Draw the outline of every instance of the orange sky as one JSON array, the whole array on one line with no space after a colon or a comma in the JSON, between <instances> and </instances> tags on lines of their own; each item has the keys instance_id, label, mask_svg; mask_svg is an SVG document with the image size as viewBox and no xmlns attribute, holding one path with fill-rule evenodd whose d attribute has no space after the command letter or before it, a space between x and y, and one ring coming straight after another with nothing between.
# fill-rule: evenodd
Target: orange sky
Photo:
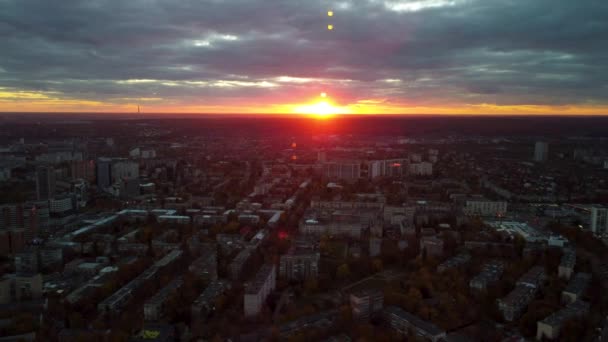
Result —
<instances>
[{"instance_id":1,"label":"orange sky","mask_svg":"<svg viewBox=\"0 0 608 342\"><path fill-rule=\"evenodd\" d=\"M562 105L558 106L538 105L512 105L508 106L491 104L460 104L436 106L411 105L395 103L389 103L382 99L364 99L336 106L331 99L319 96L306 99L298 103L257 103L253 98L250 105L238 104L232 105L226 104L193 105L173 104L160 98L138 98L131 102L124 98L121 102L105 102L63 98L58 94L26 91L12 92L0 90L0 112L103 112L136 113L138 102L144 113L212 113L216 114L227 113L258 114L317 114L322 115L333 114L412 114L479 115L487 114L496 115L516 114L521 115L606 115L608 111L608 106L594 105Z\"/></svg>"}]
</instances>

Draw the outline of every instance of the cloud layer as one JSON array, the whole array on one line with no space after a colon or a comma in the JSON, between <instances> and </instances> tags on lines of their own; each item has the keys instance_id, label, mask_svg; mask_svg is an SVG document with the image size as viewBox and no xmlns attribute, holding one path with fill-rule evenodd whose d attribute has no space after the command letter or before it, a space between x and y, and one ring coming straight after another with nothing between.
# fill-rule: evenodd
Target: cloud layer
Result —
<instances>
[{"instance_id":1,"label":"cloud layer","mask_svg":"<svg viewBox=\"0 0 608 342\"><path fill-rule=\"evenodd\" d=\"M340 104L382 104L385 108L483 106L608 106L608 0L417 0L404 1L250 0L102 0L96 1L0 0L0 108L25 109L32 103L41 103L49 109L125 108L136 104L159 110L182 108L219 110L246 108L261 112L289 103L303 103L325 90ZM329 21L335 26L333 32L325 29ZM335 11L332 19L326 16L327 9Z\"/></svg>"}]
</instances>

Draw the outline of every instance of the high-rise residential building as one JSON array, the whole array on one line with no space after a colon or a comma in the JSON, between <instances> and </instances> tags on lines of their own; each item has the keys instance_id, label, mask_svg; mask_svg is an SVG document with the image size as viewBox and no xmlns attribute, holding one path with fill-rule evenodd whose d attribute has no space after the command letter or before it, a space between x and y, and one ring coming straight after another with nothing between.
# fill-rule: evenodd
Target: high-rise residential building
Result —
<instances>
[{"instance_id":1,"label":"high-rise residential building","mask_svg":"<svg viewBox=\"0 0 608 342\"><path fill-rule=\"evenodd\" d=\"M156 151L152 149L142 149L141 152L141 158L145 159L149 159L157 157L156 156Z\"/></svg>"},{"instance_id":2,"label":"high-rise residential building","mask_svg":"<svg viewBox=\"0 0 608 342\"><path fill-rule=\"evenodd\" d=\"M95 162L92 160L80 160L78 161L71 161L70 166L70 175L72 179L81 179L85 180L89 182L95 182Z\"/></svg>"},{"instance_id":3,"label":"high-rise residential building","mask_svg":"<svg viewBox=\"0 0 608 342\"><path fill-rule=\"evenodd\" d=\"M287 254L281 256L280 260L279 275L283 278L290 280L303 280L317 277L320 257L320 253L314 250L306 249L291 248Z\"/></svg>"},{"instance_id":4,"label":"high-rise residential building","mask_svg":"<svg viewBox=\"0 0 608 342\"><path fill-rule=\"evenodd\" d=\"M413 163L409 164L409 173L413 175L428 176L433 174L433 164L429 162L419 162L417 163Z\"/></svg>"},{"instance_id":5,"label":"high-rise residential building","mask_svg":"<svg viewBox=\"0 0 608 342\"><path fill-rule=\"evenodd\" d=\"M590 228L593 233L597 235L605 235L608 231L608 207L590 207Z\"/></svg>"},{"instance_id":6,"label":"high-rise residential building","mask_svg":"<svg viewBox=\"0 0 608 342\"><path fill-rule=\"evenodd\" d=\"M257 273L254 278L246 287L244 297L244 312L245 316L254 316L260 313L263 305L267 297L274 289L276 285L276 269L275 265L269 264L264 264Z\"/></svg>"},{"instance_id":7,"label":"high-rise residential building","mask_svg":"<svg viewBox=\"0 0 608 342\"><path fill-rule=\"evenodd\" d=\"M406 174L409 168L409 161L406 159L391 159L389 160L380 160L370 161L368 165L368 174L369 178L374 179L380 177L400 177Z\"/></svg>"},{"instance_id":8,"label":"high-rise residential building","mask_svg":"<svg viewBox=\"0 0 608 342\"><path fill-rule=\"evenodd\" d=\"M26 232L26 238L31 242L33 238L38 237L40 232L43 232L48 230L50 223L50 212L49 201L37 201L35 202L29 202L24 205L23 216L23 226Z\"/></svg>"},{"instance_id":9,"label":"high-rise residential building","mask_svg":"<svg viewBox=\"0 0 608 342\"><path fill-rule=\"evenodd\" d=\"M15 272L18 274L31 274L38 273L40 267L38 250L35 248L29 248L21 252L15 254L14 262L15 266Z\"/></svg>"},{"instance_id":10,"label":"high-rise residential building","mask_svg":"<svg viewBox=\"0 0 608 342\"><path fill-rule=\"evenodd\" d=\"M45 200L52 199L55 195L56 186L55 183L55 171L53 167L49 166L39 166L36 170L36 184L37 196L38 200Z\"/></svg>"},{"instance_id":11,"label":"high-rise residential building","mask_svg":"<svg viewBox=\"0 0 608 342\"><path fill-rule=\"evenodd\" d=\"M113 183L118 181L130 179L135 179L139 177L139 165L137 162L128 160L120 160L113 163L112 168L111 178Z\"/></svg>"},{"instance_id":12,"label":"high-rise residential building","mask_svg":"<svg viewBox=\"0 0 608 342\"><path fill-rule=\"evenodd\" d=\"M231 280L237 280L241 278L242 272L249 260L252 255L252 251L250 248L246 248L241 250L229 265L228 268L228 273Z\"/></svg>"},{"instance_id":13,"label":"high-rise residential building","mask_svg":"<svg viewBox=\"0 0 608 342\"><path fill-rule=\"evenodd\" d=\"M474 199L466 200L464 208L464 212L468 215L491 216L504 216L507 211L507 201L493 201L481 198L482 199Z\"/></svg>"},{"instance_id":14,"label":"high-rise residential building","mask_svg":"<svg viewBox=\"0 0 608 342\"><path fill-rule=\"evenodd\" d=\"M327 162L323 164L323 175L327 178L331 180L340 180L350 182L354 182L361 177L361 166L359 162L353 161L351 162L345 161L341 162Z\"/></svg>"},{"instance_id":15,"label":"high-rise residential building","mask_svg":"<svg viewBox=\"0 0 608 342\"><path fill-rule=\"evenodd\" d=\"M100 158L97 160L96 175L97 183L97 187L101 189L106 189L112 185L112 160L109 158Z\"/></svg>"},{"instance_id":16,"label":"high-rise residential building","mask_svg":"<svg viewBox=\"0 0 608 342\"><path fill-rule=\"evenodd\" d=\"M382 240L381 238L373 237L371 237L369 241L369 256L371 257L375 257L380 255L381 254Z\"/></svg>"},{"instance_id":17,"label":"high-rise residential building","mask_svg":"<svg viewBox=\"0 0 608 342\"><path fill-rule=\"evenodd\" d=\"M322 150L321 150L317 152L317 161L321 163L325 163L327 160L327 155L326 151Z\"/></svg>"},{"instance_id":18,"label":"high-rise residential building","mask_svg":"<svg viewBox=\"0 0 608 342\"><path fill-rule=\"evenodd\" d=\"M579 217L583 224L595 235L599 237L602 237L608 234L608 206L593 204L569 204L565 206Z\"/></svg>"},{"instance_id":19,"label":"high-rise residential building","mask_svg":"<svg viewBox=\"0 0 608 342\"><path fill-rule=\"evenodd\" d=\"M138 197L141 193L140 186L138 178L129 178L131 179L126 179L120 180L119 192L119 196L125 198Z\"/></svg>"},{"instance_id":20,"label":"high-rise residential building","mask_svg":"<svg viewBox=\"0 0 608 342\"><path fill-rule=\"evenodd\" d=\"M0 280L0 304L6 304L12 301L24 301L41 298L42 296L42 291L43 283L41 274L37 273L38 274L11 274L3 276Z\"/></svg>"},{"instance_id":21,"label":"high-rise residential building","mask_svg":"<svg viewBox=\"0 0 608 342\"><path fill-rule=\"evenodd\" d=\"M350 298L350 304L351 304L353 319L369 320L373 314L382 311L384 300L384 296L382 290L378 289L364 289L351 293Z\"/></svg>"},{"instance_id":22,"label":"high-rise residential building","mask_svg":"<svg viewBox=\"0 0 608 342\"><path fill-rule=\"evenodd\" d=\"M49 200L49 209L51 214L63 214L70 211L74 210L74 205L75 199L71 196L63 196L62 198L58 198Z\"/></svg>"},{"instance_id":23,"label":"high-rise residential building","mask_svg":"<svg viewBox=\"0 0 608 342\"><path fill-rule=\"evenodd\" d=\"M23 205L19 204L9 204L0 206L0 230L6 230L16 228L22 228L24 225L24 209Z\"/></svg>"},{"instance_id":24,"label":"high-rise residential building","mask_svg":"<svg viewBox=\"0 0 608 342\"><path fill-rule=\"evenodd\" d=\"M49 201L38 201L36 202L28 202L24 204L12 204L0 206L0 231L6 232L11 239L6 241L12 253L19 251L24 243L29 242L39 235L39 232L47 229L49 224Z\"/></svg>"},{"instance_id":25,"label":"high-rise residential building","mask_svg":"<svg viewBox=\"0 0 608 342\"><path fill-rule=\"evenodd\" d=\"M534 161L539 162L543 162L547 160L548 158L548 142L539 141L535 143L534 157Z\"/></svg>"}]
</instances>

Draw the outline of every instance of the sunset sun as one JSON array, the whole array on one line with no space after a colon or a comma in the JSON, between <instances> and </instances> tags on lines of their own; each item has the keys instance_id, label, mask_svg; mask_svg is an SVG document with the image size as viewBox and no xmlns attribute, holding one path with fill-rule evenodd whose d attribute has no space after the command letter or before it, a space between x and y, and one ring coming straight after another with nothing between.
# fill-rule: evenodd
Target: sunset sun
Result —
<instances>
[{"instance_id":1,"label":"sunset sun","mask_svg":"<svg viewBox=\"0 0 608 342\"><path fill-rule=\"evenodd\" d=\"M328 118L334 115L341 114L350 114L351 110L347 107L335 105L328 99L326 93L321 93L320 97L321 99L311 103L297 106L294 108L294 112L300 114L305 114L310 115L314 117L323 119Z\"/></svg>"},{"instance_id":2,"label":"sunset sun","mask_svg":"<svg viewBox=\"0 0 608 342\"><path fill-rule=\"evenodd\" d=\"M348 109L348 108L336 106L327 101L320 101L315 103L304 105L296 107L295 112L301 114L308 114L314 117L319 118L328 118L334 115L339 114L346 114L351 112Z\"/></svg>"}]
</instances>

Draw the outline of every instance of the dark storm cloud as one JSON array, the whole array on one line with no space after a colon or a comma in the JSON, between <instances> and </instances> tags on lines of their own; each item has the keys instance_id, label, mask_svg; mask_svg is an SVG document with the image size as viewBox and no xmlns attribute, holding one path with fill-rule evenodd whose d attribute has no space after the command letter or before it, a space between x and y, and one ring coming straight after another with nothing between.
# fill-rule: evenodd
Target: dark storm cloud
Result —
<instances>
[{"instance_id":1,"label":"dark storm cloud","mask_svg":"<svg viewBox=\"0 0 608 342\"><path fill-rule=\"evenodd\" d=\"M241 98L282 94L296 98L329 86L341 95L344 101L384 96L392 101L431 105L440 103L552 104L607 103L608 81L608 0L431 0L389 1L367 0L333 2L336 15L331 20L337 29L331 32L326 31L328 0L254 0L205 1L197 0L110 0L96 1L0 0L0 37L3 51L0 55L0 87L17 90L51 91L67 98L118 101L122 98L156 97L177 103L188 103L203 98ZM316 83L277 78L282 76L320 79Z\"/></svg>"}]
</instances>

